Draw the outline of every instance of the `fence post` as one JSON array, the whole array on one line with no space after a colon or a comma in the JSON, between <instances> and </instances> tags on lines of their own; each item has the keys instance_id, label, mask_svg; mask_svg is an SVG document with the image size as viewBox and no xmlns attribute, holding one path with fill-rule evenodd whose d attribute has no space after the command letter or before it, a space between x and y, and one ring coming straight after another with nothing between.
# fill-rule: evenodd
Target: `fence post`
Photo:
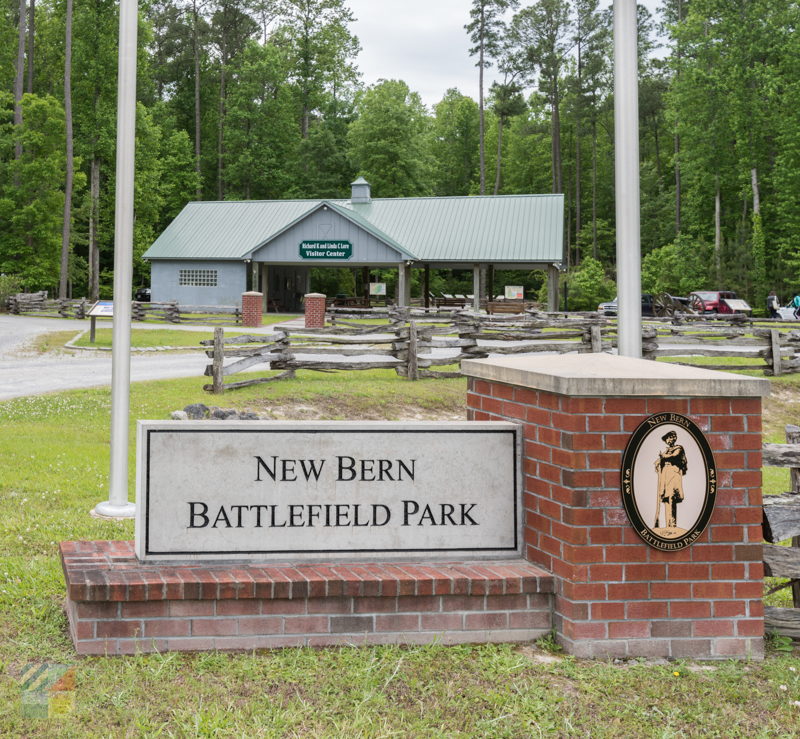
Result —
<instances>
[{"instance_id":1,"label":"fence post","mask_svg":"<svg viewBox=\"0 0 800 739\"><path fill-rule=\"evenodd\" d=\"M590 327L591 345L591 353L598 353L602 352L602 343L601 326L595 324Z\"/></svg>"},{"instance_id":2,"label":"fence post","mask_svg":"<svg viewBox=\"0 0 800 739\"><path fill-rule=\"evenodd\" d=\"M780 332L775 329L770 329L770 338L772 357L772 362L773 376L781 376L781 357Z\"/></svg>"},{"instance_id":3,"label":"fence post","mask_svg":"<svg viewBox=\"0 0 800 739\"><path fill-rule=\"evenodd\" d=\"M409 331L407 365L407 379L414 381L419 379L417 350L417 329L415 321L409 321Z\"/></svg>"},{"instance_id":4,"label":"fence post","mask_svg":"<svg viewBox=\"0 0 800 739\"><path fill-rule=\"evenodd\" d=\"M212 391L215 395L224 393L223 375L224 343L223 345L224 329L221 327L215 327L214 332L214 344L212 366Z\"/></svg>"},{"instance_id":5,"label":"fence post","mask_svg":"<svg viewBox=\"0 0 800 739\"><path fill-rule=\"evenodd\" d=\"M792 444L800 443L800 427L795 425L787 424L785 428L786 442ZM791 490L794 492L800 492L800 468L792 467L790 470L790 478ZM796 609L800 607L800 581L794 581L791 587L793 600L793 605ZM800 547L800 536L793 536L791 543L791 547Z\"/></svg>"}]
</instances>

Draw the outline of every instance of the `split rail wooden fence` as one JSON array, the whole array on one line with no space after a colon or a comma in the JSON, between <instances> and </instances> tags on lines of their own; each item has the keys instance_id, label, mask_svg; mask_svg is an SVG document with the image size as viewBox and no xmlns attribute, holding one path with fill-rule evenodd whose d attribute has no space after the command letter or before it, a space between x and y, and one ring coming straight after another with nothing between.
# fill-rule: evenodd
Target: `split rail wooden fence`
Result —
<instances>
[{"instance_id":1,"label":"split rail wooden fence","mask_svg":"<svg viewBox=\"0 0 800 739\"><path fill-rule=\"evenodd\" d=\"M786 425L786 444L763 444L763 461L764 465L790 468L791 491L780 495L764 497L764 537L767 542L764 547L765 576L789 578L789 582L773 588L772 592L785 587L791 587L793 607L765 607L765 625L767 630L795 638L800 638L800 426ZM791 538L791 547L779 546L778 542Z\"/></svg>"},{"instance_id":2,"label":"split rail wooden fence","mask_svg":"<svg viewBox=\"0 0 800 739\"><path fill-rule=\"evenodd\" d=\"M384 368L394 368L398 374L413 380L423 377L458 377L457 371L435 369L440 366L453 365L467 358L481 358L493 354L596 352L610 351L617 343L617 323L594 313L574 314L529 312L509 315L486 315L464 310L396 308L380 309L331 308L328 312L329 328L284 330L267 340L262 336L239 337L236 341L222 337L205 343L212 362L205 371L214 380L205 388L216 391L293 376L298 368L324 371ZM675 315L671 320L652 320L643 325L642 340L643 357L651 359L661 356L760 358L764 364L712 364L705 367L723 369L763 369L766 375L777 375L800 371L800 331L791 323L774 328L754 326L748 316L708 317ZM280 375L231 383L224 378L269 362L270 369L283 371ZM228 358L236 358L237 362L225 364ZM441 349L451 350L444 357Z\"/></svg>"},{"instance_id":3,"label":"split rail wooden fence","mask_svg":"<svg viewBox=\"0 0 800 739\"><path fill-rule=\"evenodd\" d=\"M406 308L380 312L346 313L335 314L332 327L320 329L281 329L269 336L249 335L226 339L221 329L215 329L215 339L203 342L212 361L204 373L213 379L204 389L217 393L234 388L292 377L298 368L323 371L391 368L407 379L455 377L462 376L458 371L434 368L456 365L463 359L486 357L490 354L512 354L538 352L587 352L609 350L612 344L609 336L601 337L599 321L593 324L577 320L533 316L489 316L465 312L424 312ZM269 370L280 370L281 374L235 382L225 381L232 375L269 362ZM367 324L353 322L364 317L378 322Z\"/></svg>"},{"instance_id":4,"label":"split rail wooden fence","mask_svg":"<svg viewBox=\"0 0 800 739\"><path fill-rule=\"evenodd\" d=\"M144 302L132 301L132 320L138 322L186 323L208 325L240 325L242 319L240 306L201 306L180 305L176 302ZM85 298L75 299L48 299L46 292L28 294L20 294L9 297L6 304L8 312L18 315L32 315L44 317L53 317L85 319L93 303Z\"/></svg>"}]
</instances>

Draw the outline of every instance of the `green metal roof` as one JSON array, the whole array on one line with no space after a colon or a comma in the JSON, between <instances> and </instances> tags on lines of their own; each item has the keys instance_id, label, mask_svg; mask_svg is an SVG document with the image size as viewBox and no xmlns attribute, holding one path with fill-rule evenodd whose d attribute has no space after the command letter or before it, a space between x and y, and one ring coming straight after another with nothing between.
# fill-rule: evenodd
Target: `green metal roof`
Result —
<instances>
[{"instance_id":1,"label":"green metal roof","mask_svg":"<svg viewBox=\"0 0 800 739\"><path fill-rule=\"evenodd\" d=\"M188 204L143 256L149 259L241 260L326 203L388 245L415 260L426 262L518 262L561 263L563 256L563 195L508 195L463 197L374 199L369 203L352 203L348 200L304 200L193 202Z\"/></svg>"}]
</instances>

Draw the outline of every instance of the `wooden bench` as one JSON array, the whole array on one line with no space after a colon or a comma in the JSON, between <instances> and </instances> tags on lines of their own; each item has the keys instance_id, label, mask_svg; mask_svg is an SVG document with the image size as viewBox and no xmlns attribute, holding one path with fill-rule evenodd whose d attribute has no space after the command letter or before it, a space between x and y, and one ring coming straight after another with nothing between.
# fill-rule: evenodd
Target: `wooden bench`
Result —
<instances>
[{"instance_id":1,"label":"wooden bench","mask_svg":"<svg viewBox=\"0 0 800 739\"><path fill-rule=\"evenodd\" d=\"M533 302L518 300L504 300L500 301L489 301L486 306L489 314L520 314L525 312L526 308L530 308L534 306Z\"/></svg>"}]
</instances>

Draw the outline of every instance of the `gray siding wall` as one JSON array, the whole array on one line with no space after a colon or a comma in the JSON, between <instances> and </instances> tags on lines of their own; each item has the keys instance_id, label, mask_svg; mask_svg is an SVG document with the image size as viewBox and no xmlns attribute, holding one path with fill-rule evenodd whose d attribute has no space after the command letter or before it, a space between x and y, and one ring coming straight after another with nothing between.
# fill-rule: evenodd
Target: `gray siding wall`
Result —
<instances>
[{"instance_id":1,"label":"gray siding wall","mask_svg":"<svg viewBox=\"0 0 800 739\"><path fill-rule=\"evenodd\" d=\"M351 266L389 264L395 265L404 259L404 255L389 247L355 224L330 209L326 210L319 209L303 220L254 253L253 261L277 264L301 264L309 266ZM351 242L353 246L352 257L348 260L337 260L311 259L300 261L299 248L301 242L315 240L345 240Z\"/></svg>"},{"instance_id":2,"label":"gray siding wall","mask_svg":"<svg viewBox=\"0 0 800 739\"><path fill-rule=\"evenodd\" d=\"M155 302L176 300L180 305L241 305L241 294L246 291L247 266L242 262L206 261L190 261L154 260L151 265L151 299ZM205 286L179 286L179 273L180 269L199 270L217 270L217 287Z\"/></svg>"}]
</instances>

